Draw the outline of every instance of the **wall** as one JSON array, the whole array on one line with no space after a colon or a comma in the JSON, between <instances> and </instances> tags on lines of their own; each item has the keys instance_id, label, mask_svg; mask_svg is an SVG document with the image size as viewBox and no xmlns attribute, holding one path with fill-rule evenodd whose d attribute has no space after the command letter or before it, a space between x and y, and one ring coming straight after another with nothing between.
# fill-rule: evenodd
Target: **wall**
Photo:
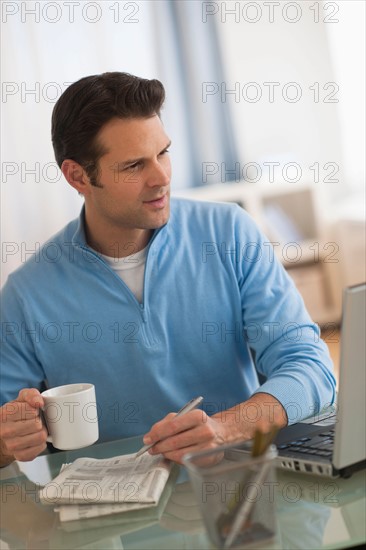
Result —
<instances>
[{"instance_id":1,"label":"wall","mask_svg":"<svg viewBox=\"0 0 366 550\"><path fill-rule=\"evenodd\" d=\"M240 88L240 96L229 95L225 97L231 106L240 148L240 164L257 163L261 166L262 176L257 183L270 182L270 168L276 180L298 181L319 181L319 186L326 187L326 194L341 197L345 188L342 144L340 136L339 107L341 96L333 67L324 18L336 19L342 17L324 10L321 3L299 2L278 2L270 9L267 2L222 2L220 12L215 15L221 38L226 60L226 84L228 89ZM255 165L248 173L249 177L256 178L258 171ZM319 4L319 16L310 6ZM229 15L226 10L240 8L235 14ZM254 4L245 11L244 6Z\"/></svg>"}]
</instances>

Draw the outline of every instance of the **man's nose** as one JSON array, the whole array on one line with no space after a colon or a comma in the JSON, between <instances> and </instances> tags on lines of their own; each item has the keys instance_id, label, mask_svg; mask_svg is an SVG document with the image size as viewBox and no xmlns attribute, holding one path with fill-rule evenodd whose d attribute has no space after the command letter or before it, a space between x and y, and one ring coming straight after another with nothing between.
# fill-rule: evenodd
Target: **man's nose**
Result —
<instances>
[{"instance_id":1,"label":"man's nose","mask_svg":"<svg viewBox=\"0 0 366 550\"><path fill-rule=\"evenodd\" d=\"M170 184L171 175L171 171L170 162L165 162L163 163L156 161L151 167L147 180L147 184L151 186L166 186Z\"/></svg>"}]
</instances>

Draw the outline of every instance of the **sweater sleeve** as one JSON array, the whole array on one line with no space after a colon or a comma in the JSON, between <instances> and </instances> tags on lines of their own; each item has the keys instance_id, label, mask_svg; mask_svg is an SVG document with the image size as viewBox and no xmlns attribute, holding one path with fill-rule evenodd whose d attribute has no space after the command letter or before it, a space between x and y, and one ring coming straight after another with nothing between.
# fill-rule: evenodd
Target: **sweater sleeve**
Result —
<instances>
[{"instance_id":1,"label":"sweater sleeve","mask_svg":"<svg viewBox=\"0 0 366 550\"><path fill-rule=\"evenodd\" d=\"M236 238L242 243L241 261L236 265L241 296L244 333L258 372L267 379L256 391L271 394L280 402L287 412L289 423L293 423L317 413L334 402L335 396L335 379L333 373L333 367L326 344L321 340L318 327L309 316L303 301L292 280L276 257L270 242L260 231L248 215L241 212L236 227Z\"/></svg>"},{"instance_id":2,"label":"sweater sleeve","mask_svg":"<svg viewBox=\"0 0 366 550\"><path fill-rule=\"evenodd\" d=\"M41 337L41 326L31 326L27 322L24 304L13 283L13 277L10 276L1 293L1 356L0 379L0 405L15 399L21 389L32 387L40 388L44 377L44 372L37 358L34 345Z\"/></svg>"}]
</instances>

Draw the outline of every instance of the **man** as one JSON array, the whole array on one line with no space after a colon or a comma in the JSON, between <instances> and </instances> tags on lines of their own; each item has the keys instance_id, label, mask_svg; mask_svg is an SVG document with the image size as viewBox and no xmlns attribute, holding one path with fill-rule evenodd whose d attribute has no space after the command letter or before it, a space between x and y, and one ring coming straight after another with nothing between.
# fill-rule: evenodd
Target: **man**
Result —
<instances>
[{"instance_id":1,"label":"man","mask_svg":"<svg viewBox=\"0 0 366 550\"><path fill-rule=\"evenodd\" d=\"M144 443L156 443L150 450L180 463L185 453L252 436L256 426L266 430L273 422L281 426L307 416L333 401L335 385L329 356L292 282L268 249L268 244L248 215L236 205L203 203L170 198L169 139L159 118L165 91L158 80L146 80L122 73L108 73L81 79L69 87L55 105L52 120L52 136L56 159L68 183L86 200L80 216L44 245L41 252L10 276L3 292L3 361L1 377L1 434L2 464L17 460L31 460L45 449L47 433L38 415L43 402L39 389L75 382L93 382L96 387L101 441L145 433ZM172 413L196 395L204 395L205 411L196 410L178 418ZM258 372L267 380L259 387Z\"/></svg>"}]
</instances>

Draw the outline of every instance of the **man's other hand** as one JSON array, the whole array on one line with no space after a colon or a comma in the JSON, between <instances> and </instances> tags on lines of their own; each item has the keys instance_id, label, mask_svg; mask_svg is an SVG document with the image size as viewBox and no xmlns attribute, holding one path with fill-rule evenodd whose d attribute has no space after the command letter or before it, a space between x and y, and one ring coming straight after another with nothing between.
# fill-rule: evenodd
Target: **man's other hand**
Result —
<instances>
[{"instance_id":1,"label":"man's other hand","mask_svg":"<svg viewBox=\"0 0 366 550\"><path fill-rule=\"evenodd\" d=\"M43 399L40 393L37 389L22 389L15 400L7 403L0 407L0 465L3 466L15 460L24 461L28 461L32 460L36 457L46 448L47 430L43 424L38 410L44 405Z\"/></svg>"}]
</instances>

